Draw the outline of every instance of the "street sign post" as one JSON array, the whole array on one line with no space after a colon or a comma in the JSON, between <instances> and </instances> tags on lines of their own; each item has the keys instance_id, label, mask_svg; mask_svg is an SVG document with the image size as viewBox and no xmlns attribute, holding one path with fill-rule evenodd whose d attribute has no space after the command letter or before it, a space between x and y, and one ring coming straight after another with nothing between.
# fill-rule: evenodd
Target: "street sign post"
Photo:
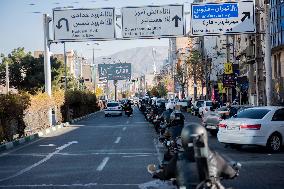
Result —
<instances>
[{"instance_id":1,"label":"street sign post","mask_svg":"<svg viewBox=\"0 0 284 189\"><path fill-rule=\"evenodd\" d=\"M133 7L126 7L122 8L122 37L126 39L139 38L167 38L171 37L184 36L185 34L184 6L182 5L167 5L163 6L155 6Z\"/></svg>"},{"instance_id":2,"label":"street sign post","mask_svg":"<svg viewBox=\"0 0 284 189\"><path fill-rule=\"evenodd\" d=\"M74 41L95 40L106 40L115 38L115 22L114 15L115 17L115 12L114 8L100 8L96 9L53 9L53 18L54 40L57 41Z\"/></svg>"},{"instance_id":3,"label":"street sign post","mask_svg":"<svg viewBox=\"0 0 284 189\"><path fill-rule=\"evenodd\" d=\"M114 64L98 64L99 78L101 80L127 80L131 79L131 63L116 63Z\"/></svg>"},{"instance_id":4,"label":"street sign post","mask_svg":"<svg viewBox=\"0 0 284 189\"><path fill-rule=\"evenodd\" d=\"M231 34L252 33L256 33L255 20L255 7L254 0L245 0L245 1L218 3L196 4L192 4L191 9L191 35L193 36L216 35Z\"/></svg>"}]
</instances>

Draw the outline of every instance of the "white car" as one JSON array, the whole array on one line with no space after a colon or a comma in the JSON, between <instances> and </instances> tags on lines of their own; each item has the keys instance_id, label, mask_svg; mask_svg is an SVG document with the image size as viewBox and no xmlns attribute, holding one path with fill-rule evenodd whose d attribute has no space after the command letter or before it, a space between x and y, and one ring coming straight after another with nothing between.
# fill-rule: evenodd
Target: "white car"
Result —
<instances>
[{"instance_id":1,"label":"white car","mask_svg":"<svg viewBox=\"0 0 284 189\"><path fill-rule=\"evenodd\" d=\"M271 151L279 151L283 143L284 131L284 107L268 106L259 107L249 108L239 112L233 117L229 119L221 121L218 126L219 126L219 130L217 136L219 142L229 144L233 144L238 146L245 145L256 145L265 146Z\"/></svg>"},{"instance_id":2,"label":"white car","mask_svg":"<svg viewBox=\"0 0 284 189\"><path fill-rule=\"evenodd\" d=\"M105 116L106 117L114 115L117 115L122 116L122 112L123 112L121 105L117 102L108 102L107 104L107 108L104 110Z\"/></svg>"},{"instance_id":3,"label":"white car","mask_svg":"<svg viewBox=\"0 0 284 189\"><path fill-rule=\"evenodd\" d=\"M208 111L209 113L211 106L212 108L212 101L204 101L204 103L200 106L199 110L199 114L200 116L204 116Z\"/></svg>"}]
</instances>

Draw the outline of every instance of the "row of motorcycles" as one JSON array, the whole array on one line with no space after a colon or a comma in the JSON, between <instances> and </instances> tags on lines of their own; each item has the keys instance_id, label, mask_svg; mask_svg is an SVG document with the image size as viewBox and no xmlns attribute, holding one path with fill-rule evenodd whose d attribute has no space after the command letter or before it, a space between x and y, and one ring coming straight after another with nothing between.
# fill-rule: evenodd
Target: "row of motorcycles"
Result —
<instances>
[{"instance_id":1,"label":"row of motorcycles","mask_svg":"<svg viewBox=\"0 0 284 189\"><path fill-rule=\"evenodd\" d=\"M163 159L159 165L151 164L147 166L147 170L151 174L153 178L163 181L170 181L176 188L185 189L223 189L227 188L220 182L224 179L231 179L235 178L239 175L239 171L241 167L240 163L225 160L221 155L209 148L208 143L207 130L199 124L191 123L185 126L185 118L183 114L180 110L176 110L172 106L164 105L156 106L156 105L146 101L140 101L138 108L143 114L148 122L150 122L157 134L158 141L164 146L164 152Z\"/></svg>"}]
</instances>

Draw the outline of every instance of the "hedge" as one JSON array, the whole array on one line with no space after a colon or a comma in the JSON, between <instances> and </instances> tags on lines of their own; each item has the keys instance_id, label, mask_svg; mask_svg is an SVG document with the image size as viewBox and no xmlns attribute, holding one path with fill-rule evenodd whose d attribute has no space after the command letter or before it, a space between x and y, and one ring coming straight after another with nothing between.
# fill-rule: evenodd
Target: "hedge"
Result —
<instances>
[{"instance_id":1,"label":"hedge","mask_svg":"<svg viewBox=\"0 0 284 189\"><path fill-rule=\"evenodd\" d=\"M97 100L95 94L90 92L80 91L67 91L65 94L64 91L59 90L54 92L51 99L46 93L37 93L36 95L32 95L27 93L15 94L4 94L0 95L0 143L10 141L23 136L35 133L45 128L49 127L48 116L48 111L51 107L54 113L57 124L67 121L71 121L69 120L75 118L94 112L98 110Z\"/></svg>"}]
</instances>

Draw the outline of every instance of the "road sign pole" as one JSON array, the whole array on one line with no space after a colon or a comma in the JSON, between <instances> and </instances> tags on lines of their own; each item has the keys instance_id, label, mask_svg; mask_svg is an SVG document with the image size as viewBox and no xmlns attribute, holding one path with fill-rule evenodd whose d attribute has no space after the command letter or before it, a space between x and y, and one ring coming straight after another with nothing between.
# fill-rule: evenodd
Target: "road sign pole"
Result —
<instances>
[{"instance_id":1,"label":"road sign pole","mask_svg":"<svg viewBox=\"0 0 284 189\"><path fill-rule=\"evenodd\" d=\"M50 97L52 96L51 85L51 70L50 57L50 53L49 34L49 23L51 20L51 18L47 15L49 14L43 14L43 20L44 38L44 62L45 80L45 91ZM52 109L50 108L48 112L48 118L49 124L51 127L52 123Z\"/></svg>"}]
</instances>

